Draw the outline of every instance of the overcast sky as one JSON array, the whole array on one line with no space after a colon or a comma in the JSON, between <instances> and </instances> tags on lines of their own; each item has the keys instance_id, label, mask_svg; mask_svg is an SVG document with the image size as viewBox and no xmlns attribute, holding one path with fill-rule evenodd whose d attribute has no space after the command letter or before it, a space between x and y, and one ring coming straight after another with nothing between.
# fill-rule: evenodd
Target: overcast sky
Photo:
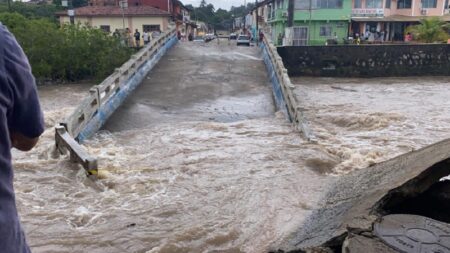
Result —
<instances>
[{"instance_id":1,"label":"overcast sky","mask_svg":"<svg viewBox=\"0 0 450 253\"><path fill-rule=\"evenodd\" d=\"M206 0L207 3L210 4L209 3L213 4L216 10L220 8L228 10L230 10L231 6L239 6L244 4L244 2L254 2L254 0L244 1L246 0ZM181 0L182 3L186 5L188 4L192 4L193 6L198 7L201 1L202 0Z\"/></svg>"}]
</instances>

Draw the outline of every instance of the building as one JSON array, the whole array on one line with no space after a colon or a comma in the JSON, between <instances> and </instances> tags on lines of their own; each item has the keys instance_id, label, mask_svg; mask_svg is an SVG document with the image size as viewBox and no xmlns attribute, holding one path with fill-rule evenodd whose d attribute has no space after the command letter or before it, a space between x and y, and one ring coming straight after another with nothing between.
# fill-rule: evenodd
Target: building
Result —
<instances>
[{"instance_id":1,"label":"building","mask_svg":"<svg viewBox=\"0 0 450 253\"><path fill-rule=\"evenodd\" d=\"M353 37L357 34L365 40L376 42L381 41L403 41L407 26L418 24L421 19L428 17L439 17L444 21L450 22L450 5L449 0L263 0L253 11L255 25L257 15L259 27L264 29L265 33L270 35L270 39L276 46L287 45L301 46L306 45L324 45L333 42L343 43L349 37ZM292 12L292 27L288 26L290 14ZM290 1L294 4L291 11L288 7Z\"/></svg>"},{"instance_id":2,"label":"building","mask_svg":"<svg viewBox=\"0 0 450 253\"><path fill-rule=\"evenodd\" d=\"M138 29L141 33L146 30L151 31L164 31L168 29L170 17L170 13L150 6L129 6L126 8L122 8L118 6L87 6L74 9L74 22L102 29L106 32L113 32L116 30L114 29L123 30L127 27L131 31ZM67 12L61 12L56 14L59 16L61 24L71 22Z\"/></svg>"},{"instance_id":3,"label":"building","mask_svg":"<svg viewBox=\"0 0 450 253\"><path fill-rule=\"evenodd\" d=\"M190 20L189 10L183 5L181 1L177 0L89 0L89 6L122 6L124 1L130 9L139 6L150 6L156 9L169 13L170 18L176 25L177 30L183 33L188 33L193 29L194 25Z\"/></svg>"},{"instance_id":4,"label":"building","mask_svg":"<svg viewBox=\"0 0 450 253\"><path fill-rule=\"evenodd\" d=\"M274 44L279 46L284 44L300 46L303 45L324 45L331 40L335 40L342 42L344 38L347 38L349 25L351 20L351 8L352 4L351 0L297 0L293 1L293 26L288 28L289 6L289 0L272 0L261 2L258 6L258 12L271 27L271 38Z\"/></svg>"},{"instance_id":5,"label":"building","mask_svg":"<svg viewBox=\"0 0 450 253\"><path fill-rule=\"evenodd\" d=\"M190 10L185 7L181 2L177 0L178 1L174 1L174 3L172 11L172 20L175 22L177 31L180 31L181 33L186 35L190 34L194 34L194 29L197 27L195 23L191 21L190 14Z\"/></svg>"},{"instance_id":6,"label":"building","mask_svg":"<svg viewBox=\"0 0 450 253\"><path fill-rule=\"evenodd\" d=\"M190 18L189 10L185 7L181 1L177 0L125 0L128 2L128 6L151 6L157 9L159 9L170 13L171 19L176 25L177 30L181 32L182 34L186 34L190 33L195 26L191 21ZM118 1L116 0L102 0L105 1Z\"/></svg>"},{"instance_id":7,"label":"building","mask_svg":"<svg viewBox=\"0 0 450 253\"><path fill-rule=\"evenodd\" d=\"M428 17L439 17L445 21L450 21L449 9L450 11L449 0L353 0L352 3L353 8L352 13L352 24L350 34L359 34L369 40L373 33L378 35L380 40L387 41L403 41L406 28L411 25L415 25L422 19Z\"/></svg>"}]
</instances>

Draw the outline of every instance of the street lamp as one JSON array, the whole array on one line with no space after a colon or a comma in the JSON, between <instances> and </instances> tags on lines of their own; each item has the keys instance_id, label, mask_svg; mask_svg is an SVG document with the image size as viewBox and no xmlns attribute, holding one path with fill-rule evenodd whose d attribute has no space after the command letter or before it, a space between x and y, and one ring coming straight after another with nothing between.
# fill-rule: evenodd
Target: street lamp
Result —
<instances>
[{"instance_id":1,"label":"street lamp","mask_svg":"<svg viewBox=\"0 0 450 253\"><path fill-rule=\"evenodd\" d=\"M128 8L128 4L127 0L123 0L119 2L119 5L122 11L123 24L123 28L125 31L125 22L124 13L124 9Z\"/></svg>"},{"instance_id":2,"label":"street lamp","mask_svg":"<svg viewBox=\"0 0 450 253\"><path fill-rule=\"evenodd\" d=\"M65 7L69 7L68 10L68 14L70 21L71 24L74 24L74 16L75 12L73 8L72 1L70 0L62 0L61 3L62 6Z\"/></svg>"}]
</instances>

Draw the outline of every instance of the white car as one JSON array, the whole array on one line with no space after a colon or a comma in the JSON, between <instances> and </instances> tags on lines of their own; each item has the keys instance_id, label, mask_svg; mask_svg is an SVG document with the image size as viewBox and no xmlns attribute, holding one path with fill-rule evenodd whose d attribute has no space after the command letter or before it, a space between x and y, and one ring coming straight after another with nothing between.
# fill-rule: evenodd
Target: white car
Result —
<instances>
[{"instance_id":1,"label":"white car","mask_svg":"<svg viewBox=\"0 0 450 253\"><path fill-rule=\"evenodd\" d=\"M237 43L238 47L240 45L245 45L250 46L250 37L246 35L239 35L237 39Z\"/></svg>"},{"instance_id":2,"label":"white car","mask_svg":"<svg viewBox=\"0 0 450 253\"><path fill-rule=\"evenodd\" d=\"M195 36L193 40L193 42L205 42L203 37L201 36Z\"/></svg>"}]
</instances>

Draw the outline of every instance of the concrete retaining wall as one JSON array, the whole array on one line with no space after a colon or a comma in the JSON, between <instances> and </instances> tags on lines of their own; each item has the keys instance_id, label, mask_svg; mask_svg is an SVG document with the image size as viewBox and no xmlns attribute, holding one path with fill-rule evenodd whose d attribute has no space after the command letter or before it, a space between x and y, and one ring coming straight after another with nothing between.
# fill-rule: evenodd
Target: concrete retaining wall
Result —
<instances>
[{"instance_id":1,"label":"concrete retaining wall","mask_svg":"<svg viewBox=\"0 0 450 253\"><path fill-rule=\"evenodd\" d=\"M288 71L290 76L325 76L348 77L366 77L389 76L399 76L450 75L450 45L446 44L417 44L415 45L360 45L322 46L280 47L277 49Z\"/></svg>"},{"instance_id":2,"label":"concrete retaining wall","mask_svg":"<svg viewBox=\"0 0 450 253\"><path fill-rule=\"evenodd\" d=\"M270 58L269 52L265 43L261 43L260 48L262 49L263 55L263 59L272 85L272 89L277 109L278 110L282 111L289 120L292 121L292 117L289 115L286 103L280 82L280 81L276 73L275 67L272 63L271 56Z\"/></svg>"},{"instance_id":3,"label":"concrete retaining wall","mask_svg":"<svg viewBox=\"0 0 450 253\"><path fill-rule=\"evenodd\" d=\"M308 123L304 117L299 104L298 99L293 92L294 86L291 82L286 69L280 56L279 56L275 46L267 40L265 35L263 43L259 43L263 53L263 59L267 69L270 78L277 107L277 109L283 111L287 117L304 136L309 140L313 140L314 138Z\"/></svg>"}]
</instances>

